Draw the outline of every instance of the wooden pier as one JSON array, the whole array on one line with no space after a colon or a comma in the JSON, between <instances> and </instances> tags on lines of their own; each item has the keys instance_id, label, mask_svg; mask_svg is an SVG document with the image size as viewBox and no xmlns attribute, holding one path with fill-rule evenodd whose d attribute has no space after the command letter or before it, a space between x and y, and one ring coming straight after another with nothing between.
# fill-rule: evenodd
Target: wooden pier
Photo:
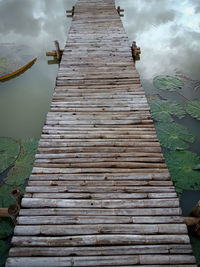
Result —
<instances>
[{"instance_id":1,"label":"wooden pier","mask_svg":"<svg viewBox=\"0 0 200 267\"><path fill-rule=\"evenodd\" d=\"M33 170L25 194L12 241L12 246L6 266L13 267L104 266L196 266L187 232L187 228L183 221L177 196L163 157L151 117L144 90L141 86L139 75L134 65L129 42L113 0L77 0L71 27L60 65L50 111L47 116L36 156Z\"/></svg>"}]
</instances>

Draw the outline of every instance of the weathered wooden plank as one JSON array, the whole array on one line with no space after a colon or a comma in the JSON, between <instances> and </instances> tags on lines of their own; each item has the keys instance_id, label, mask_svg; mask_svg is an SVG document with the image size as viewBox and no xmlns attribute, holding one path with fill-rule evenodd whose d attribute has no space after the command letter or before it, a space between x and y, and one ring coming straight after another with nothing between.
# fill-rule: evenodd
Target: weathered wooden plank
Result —
<instances>
[{"instance_id":1,"label":"weathered wooden plank","mask_svg":"<svg viewBox=\"0 0 200 267\"><path fill-rule=\"evenodd\" d=\"M51 218L45 217L40 218L40 217L35 218L35 216L25 220L26 219L21 218L22 225L15 227L15 236L66 236L83 235L106 234L141 234L146 233L146 235L151 234L187 234L187 228L185 224L172 224L168 225L162 224L127 224L124 222L129 221L127 217L120 218L118 222L122 224L118 224L108 216L104 218L99 218L93 219L93 224L86 224L90 219L88 218L84 220L82 218L82 222L79 226L75 220L71 220L70 224L70 217L69 219L61 217L55 218L52 217L52 224L50 224ZM34 225L41 223L42 218L46 223L48 225ZM53 225L56 224L56 220L59 220L61 225ZM69 224L71 225L62 225L63 224ZM26 226L22 224L29 224ZM80 217L78 221L81 221ZM31 228L29 225L32 225Z\"/></svg>"},{"instance_id":2,"label":"weathered wooden plank","mask_svg":"<svg viewBox=\"0 0 200 267\"><path fill-rule=\"evenodd\" d=\"M15 247L10 250L10 256L14 257L17 256L25 257L28 256L51 256L49 257L56 256L69 256L73 255L80 256L107 255L117 255L121 254L126 255L149 254L147 255L155 254L159 255L162 254L166 254L170 253L175 254L189 254L192 252L191 245L183 245L141 245L135 246L137 245L123 246L117 246L85 247L60 247L59 249L56 247L52 247L48 248L44 247L31 247L33 248L25 247L21 247L15 248Z\"/></svg>"},{"instance_id":3,"label":"weathered wooden plank","mask_svg":"<svg viewBox=\"0 0 200 267\"><path fill-rule=\"evenodd\" d=\"M149 216L142 217L120 216L76 216L54 216L49 216L18 216L17 223L21 225L16 228L18 229L23 225L37 225L35 224L41 225L45 224L46 225L72 224L72 225L77 224L77 225L86 224L113 224L111 223L118 224L133 224L137 227L141 226L144 230L147 223L149 226L150 229L152 224L157 225L157 228L155 228L158 233L159 231L159 226L161 230L169 227L174 231L178 229L184 229L181 231L187 231L184 222L183 218L176 216L171 217L169 216L161 216L157 217ZM177 223L174 226L173 223ZM181 222L183 224L177 224ZM121 229L124 227L122 225ZM139 231L141 229L137 228ZM162 225L158 225L159 224L164 224ZM168 223L169 225L165 225ZM134 226L133 229L134 232ZM127 230L128 231L131 229Z\"/></svg>"},{"instance_id":4,"label":"weathered wooden plank","mask_svg":"<svg viewBox=\"0 0 200 267\"><path fill-rule=\"evenodd\" d=\"M141 172L137 174L131 173L133 174L112 174L108 173L100 174L95 173L91 174L61 174L63 175L57 174L33 174L30 176L30 180L39 181L43 180L44 181L50 181L48 180L57 181L82 181L84 184L87 181L116 181L118 182L126 180L133 181L153 181L169 181L169 174L168 172L162 173L153 173L155 174L148 173L144 173L142 169Z\"/></svg>"},{"instance_id":5,"label":"weathered wooden plank","mask_svg":"<svg viewBox=\"0 0 200 267\"><path fill-rule=\"evenodd\" d=\"M47 207L64 208L98 208L149 208L147 207L157 208L161 207L166 208L170 207L172 208L179 207L179 202L177 198L171 199L164 199L134 200L135 201L129 200L77 200L55 199L49 199L26 198L22 199L22 207L27 208L42 208L40 207L47 208Z\"/></svg>"},{"instance_id":6,"label":"weathered wooden plank","mask_svg":"<svg viewBox=\"0 0 200 267\"><path fill-rule=\"evenodd\" d=\"M176 216L181 215L181 211L180 208L172 208L170 207L166 209L160 208L155 208L152 207L148 208L141 208L143 209L137 208L132 209L134 208L125 209L127 208L122 209L114 208L107 209L103 208L98 209L96 208L80 208L82 209L76 208L44 208L24 209L22 208L20 211L20 216L70 216L74 215L95 216L108 216L106 215L113 216Z\"/></svg>"},{"instance_id":7,"label":"weathered wooden plank","mask_svg":"<svg viewBox=\"0 0 200 267\"><path fill-rule=\"evenodd\" d=\"M14 257L8 261L7 266L13 266L20 267L26 264L27 267L44 266L52 267L63 266L65 267L68 266L121 266L125 264L132 266L138 264L146 264L147 261L151 264L170 264L172 261L176 264L184 264L182 263L194 264L195 260L193 256L187 255L172 255L168 256L162 255L154 255L156 256L150 255L133 256L127 255L129 256L105 256L71 257L39 257L29 258L25 257L17 258Z\"/></svg>"},{"instance_id":8,"label":"weathered wooden plank","mask_svg":"<svg viewBox=\"0 0 200 267\"><path fill-rule=\"evenodd\" d=\"M15 246L27 246L34 247L38 246L51 247L53 246L58 247L67 246L65 247L78 246L82 246L105 245L128 245L135 244L140 245L153 244L151 245L160 244L189 244L190 242L189 238L187 234L178 235L174 234L170 235L159 235L161 234L153 235L129 235L121 234L123 235L115 234L116 235L109 234L105 235L104 233L100 235L94 235L68 236L49 237L23 236L14 236L12 239L12 244Z\"/></svg>"}]
</instances>

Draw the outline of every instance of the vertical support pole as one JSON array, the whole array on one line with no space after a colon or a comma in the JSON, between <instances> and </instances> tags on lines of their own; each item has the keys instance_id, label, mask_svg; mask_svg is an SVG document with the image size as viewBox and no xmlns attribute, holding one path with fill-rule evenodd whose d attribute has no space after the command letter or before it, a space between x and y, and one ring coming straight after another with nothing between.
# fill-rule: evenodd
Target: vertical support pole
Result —
<instances>
[{"instance_id":1,"label":"vertical support pole","mask_svg":"<svg viewBox=\"0 0 200 267\"><path fill-rule=\"evenodd\" d=\"M60 61L61 59L61 55L62 57L59 44L60 43L56 40L54 41L56 49L57 60Z\"/></svg>"},{"instance_id":2,"label":"vertical support pole","mask_svg":"<svg viewBox=\"0 0 200 267\"><path fill-rule=\"evenodd\" d=\"M124 9L121 9L119 5L117 8L117 11L120 17L124 17L124 14L121 14L121 12L124 12Z\"/></svg>"}]
</instances>

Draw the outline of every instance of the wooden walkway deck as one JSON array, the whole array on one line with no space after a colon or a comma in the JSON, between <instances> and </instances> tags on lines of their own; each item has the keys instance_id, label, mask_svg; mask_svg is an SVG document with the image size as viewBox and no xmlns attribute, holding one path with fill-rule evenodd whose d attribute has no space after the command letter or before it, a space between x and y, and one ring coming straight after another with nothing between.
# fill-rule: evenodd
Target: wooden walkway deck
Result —
<instances>
[{"instance_id":1,"label":"wooden walkway deck","mask_svg":"<svg viewBox=\"0 0 200 267\"><path fill-rule=\"evenodd\" d=\"M7 267L84 266L196 266L192 253L186 226L183 222L177 196L167 170L149 111L149 106L131 55L131 49L113 0L78 0L68 38L60 66L50 111L47 116L31 176L22 202L22 206L13 238Z\"/></svg>"}]
</instances>

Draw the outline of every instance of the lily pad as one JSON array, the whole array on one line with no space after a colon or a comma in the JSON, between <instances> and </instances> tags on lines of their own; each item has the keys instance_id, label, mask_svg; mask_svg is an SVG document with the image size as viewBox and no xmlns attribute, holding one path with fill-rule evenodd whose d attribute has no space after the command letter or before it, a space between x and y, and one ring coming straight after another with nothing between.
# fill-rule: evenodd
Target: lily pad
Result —
<instances>
[{"instance_id":1,"label":"lily pad","mask_svg":"<svg viewBox=\"0 0 200 267\"><path fill-rule=\"evenodd\" d=\"M174 115L180 119L184 117L185 116L185 112L182 106L181 105L174 102L167 101L163 101L159 99L152 99L154 100L150 100L149 102L151 109L151 114L152 118L158 121L165 122L172 122L173 120L172 116L170 115Z\"/></svg>"},{"instance_id":2,"label":"lily pad","mask_svg":"<svg viewBox=\"0 0 200 267\"><path fill-rule=\"evenodd\" d=\"M194 237L190 236L191 246L192 244L192 249L196 259L196 264L200 264L200 240Z\"/></svg>"},{"instance_id":3,"label":"lily pad","mask_svg":"<svg viewBox=\"0 0 200 267\"><path fill-rule=\"evenodd\" d=\"M1 173L14 163L18 156L20 152L20 146L18 142L17 141L10 138L6 138L2 137L0 139L0 173Z\"/></svg>"},{"instance_id":4,"label":"lily pad","mask_svg":"<svg viewBox=\"0 0 200 267\"><path fill-rule=\"evenodd\" d=\"M0 240L0 265L2 266L5 262L8 256L9 251L10 247L10 246L7 242Z\"/></svg>"},{"instance_id":5,"label":"lily pad","mask_svg":"<svg viewBox=\"0 0 200 267\"><path fill-rule=\"evenodd\" d=\"M200 120L200 101L190 101L186 106L186 110L188 114L192 116L194 118L198 120Z\"/></svg>"},{"instance_id":6,"label":"lily pad","mask_svg":"<svg viewBox=\"0 0 200 267\"><path fill-rule=\"evenodd\" d=\"M13 188L17 187L17 188L21 189L22 193L24 192L24 185L26 180L30 175L32 170L34 159L34 158L37 148L38 141L35 139L25 139L27 140L22 140L21 145L21 151L19 156L15 163L14 167L8 172L7 176L4 180L4 182L0 187L0 207L9 207L12 203L13 205L13 200L11 196L10 197L10 192Z\"/></svg>"},{"instance_id":7,"label":"lily pad","mask_svg":"<svg viewBox=\"0 0 200 267\"><path fill-rule=\"evenodd\" d=\"M14 226L11 220L12 219L6 218L0 218L0 239L2 239L7 238L7 237L12 235L13 233Z\"/></svg>"},{"instance_id":8,"label":"lily pad","mask_svg":"<svg viewBox=\"0 0 200 267\"><path fill-rule=\"evenodd\" d=\"M175 77L167 75L162 75L154 78L153 83L154 81L154 86L159 89L164 90L175 91L182 88L184 84L181 80Z\"/></svg>"},{"instance_id":9,"label":"lily pad","mask_svg":"<svg viewBox=\"0 0 200 267\"><path fill-rule=\"evenodd\" d=\"M195 137L187 130L187 128L179 124L175 123L156 123L155 126L158 137L159 140L161 145L164 147L174 150L178 149L179 150L187 149L190 145L187 142L192 143L195 141Z\"/></svg>"},{"instance_id":10,"label":"lily pad","mask_svg":"<svg viewBox=\"0 0 200 267\"><path fill-rule=\"evenodd\" d=\"M171 152L164 154L167 166L171 175L171 177L174 182L176 187L179 191L180 193L183 189L192 190L200 190L200 172L194 170L195 166L197 166L200 162L200 157L196 154L189 151L171 151Z\"/></svg>"},{"instance_id":11,"label":"lily pad","mask_svg":"<svg viewBox=\"0 0 200 267\"><path fill-rule=\"evenodd\" d=\"M14 166L9 172L6 179L5 178L5 183L8 185L18 186L24 184L26 179L28 178L31 173L33 166L34 158L36 151L38 143L38 140L34 139L26 139L21 141L21 152Z\"/></svg>"}]
</instances>

